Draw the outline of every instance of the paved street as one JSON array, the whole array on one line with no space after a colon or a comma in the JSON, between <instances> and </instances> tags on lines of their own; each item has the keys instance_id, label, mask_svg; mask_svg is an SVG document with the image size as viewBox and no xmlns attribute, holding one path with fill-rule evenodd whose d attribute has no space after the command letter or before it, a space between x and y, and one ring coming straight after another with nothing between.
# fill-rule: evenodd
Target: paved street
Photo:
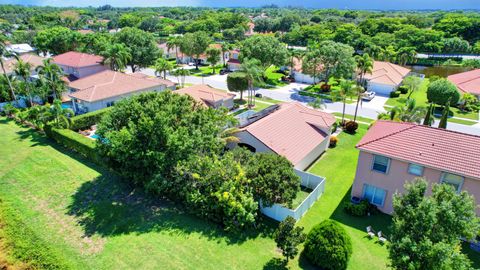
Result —
<instances>
[{"instance_id":1,"label":"paved street","mask_svg":"<svg viewBox=\"0 0 480 270\"><path fill-rule=\"evenodd\" d=\"M272 90L268 89L258 89L256 92L276 100L287 101L296 101L306 104L314 99L313 98L300 95L298 91L302 90L308 86L308 84L292 83L291 84L278 88ZM380 96L376 96L372 101L363 101L358 109L358 115L363 117L376 119L378 114L385 111L383 107L388 98ZM227 90L226 77L228 75L215 75L207 77L186 76L185 83L198 84L208 84L215 88ZM480 123L470 126L453 123L449 122L447 128L448 129L452 130L480 136ZM326 105L326 111L333 112L342 112L343 104L340 102L328 102ZM353 115L355 112L356 104L346 104L346 114ZM146 68L139 71L150 76L155 76L154 69ZM178 83L177 77L173 76L167 75L167 79ZM438 125L439 120L435 122L434 126Z\"/></svg>"}]
</instances>

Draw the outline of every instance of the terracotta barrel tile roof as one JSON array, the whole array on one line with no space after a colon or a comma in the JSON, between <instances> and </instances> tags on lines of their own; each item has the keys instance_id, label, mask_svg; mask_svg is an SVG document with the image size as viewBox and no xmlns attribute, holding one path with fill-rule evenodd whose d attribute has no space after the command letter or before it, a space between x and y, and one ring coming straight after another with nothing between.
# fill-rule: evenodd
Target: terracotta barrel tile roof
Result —
<instances>
[{"instance_id":1,"label":"terracotta barrel tile roof","mask_svg":"<svg viewBox=\"0 0 480 270\"><path fill-rule=\"evenodd\" d=\"M364 78L372 82L389 85L399 85L402 81L405 76L407 76L410 70L401 66L387 62L379 61L374 61L374 62L371 74L367 73Z\"/></svg>"},{"instance_id":2,"label":"terracotta barrel tile roof","mask_svg":"<svg viewBox=\"0 0 480 270\"><path fill-rule=\"evenodd\" d=\"M45 58L39 56L34 54L24 54L19 56L19 58L26 62L30 63L32 66L32 70L39 66L43 64L43 62L42 62ZM13 58L6 60L4 63L5 70L7 74L9 74L13 72L15 68L16 63L19 62L14 58ZM3 74L3 70L1 69L0 68L0 73Z\"/></svg>"},{"instance_id":3,"label":"terracotta barrel tile roof","mask_svg":"<svg viewBox=\"0 0 480 270\"><path fill-rule=\"evenodd\" d=\"M480 136L476 136L443 129L436 128L410 123L402 123L386 121L377 121L369 130L358 144L356 148L369 152L433 168L440 170L478 179L480 179Z\"/></svg>"},{"instance_id":4,"label":"terracotta barrel tile roof","mask_svg":"<svg viewBox=\"0 0 480 270\"><path fill-rule=\"evenodd\" d=\"M278 154L284 156L295 165L323 141L328 136L320 128L329 130L336 120L334 116L328 113L306 107L298 103L293 102L280 104L279 109L251 124L241 129L248 132Z\"/></svg>"},{"instance_id":5,"label":"terracotta barrel tile roof","mask_svg":"<svg viewBox=\"0 0 480 270\"><path fill-rule=\"evenodd\" d=\"M72 51L66 53L58 55L54 57L53 56L53 61L55 64L73 67L79 68L80 67L85 67L95 65L99 65L103 62L103 57L95 55L83 53Z\"/></svg>"},{"instance_id":6,"label":"terracotta barrel tile roof","mask_svg":"<svg viewBox=\"0 0 480 270\"><path fill-rule=\"evenodd\" d=\"M459 90L466 93L470 93L476 95L480 95L480 69L476 69L476 70L469 71L461 73L448 76L448 80L449 80L456 85Z\"/></svg>"},{"instance_id":7,"label":"terracotta barrel tile roof","mask_svg":"<svg viewBox=\"0 0 480 270\"><path fill-rule=\"evenodd\" d=\"M186 94L192 97L192 98L206 106L213 106L216 102L227 99L234 98L235 94L216 89L208 85L202 84L198 85L195 85L177 90L174 92L180 94Z\"/></svg>"},{"instance_id":8,"label":"terracotta barrel tile roof","mask_svg":"<svg viewBox=\"0 0 480 270\"><path fill-rule=\"evenodd\" d=\"M148 77L145 75L131 75L109 70L107 70L79 79L70 83L69 87L78 90L70 95L71 97L90 102L96 101L140 91L148 88L157 87L162 85L166 87L176 85L170 81Z\"/></svg>"}]
</instances>

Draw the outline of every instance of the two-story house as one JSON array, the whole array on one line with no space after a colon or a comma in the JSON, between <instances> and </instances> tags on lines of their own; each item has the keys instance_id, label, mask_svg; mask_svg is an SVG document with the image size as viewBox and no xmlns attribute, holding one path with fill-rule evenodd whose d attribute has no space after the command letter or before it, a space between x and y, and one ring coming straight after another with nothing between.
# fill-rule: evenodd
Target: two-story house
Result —
<instances>
[{"instance_id":1,"label":"two-story house","mask_svg":"<svg viewBox=\"0 0 480 270\"><path fill-rule=\"evenodd\" d=\"M404 123L385 121L377 121L355 147L360 150L355 178L351 194L354 197L367 199L371 203L375 205L383 212L391 214L393 212L392 197L396 192L403 193L405 181L410 181L417 177L424 177L430 183L429 192L433 183L445 183L451 185L459 192L464 190L473 195L478 205L480 198L480 136L472 135L410 123ZM477 214L480 214L480 209L477 207Z\"/></svg>"},{"instance_id":2,"label":"two-story house","mask_svg":"<svg viewBox=\"0 0 480 270\"><path fill-rule=\"evenodd\" d=\"M89 54L71 51L53 57L53 62L62 68L63 72L67 75L68 82L70 82L108 69L108 67L103 64L103 57L96 55Z\"/></svg>"}]
</instances>

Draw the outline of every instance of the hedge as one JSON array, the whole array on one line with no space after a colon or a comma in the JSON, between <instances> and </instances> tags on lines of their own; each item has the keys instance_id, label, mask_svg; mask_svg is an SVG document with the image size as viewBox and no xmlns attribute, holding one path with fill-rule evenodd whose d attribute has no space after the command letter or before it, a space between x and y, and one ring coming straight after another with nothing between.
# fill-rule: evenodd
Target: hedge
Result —
<instances>
[{"instance_id":1,"label":"hedge","mask_svg":"<svg viewBox=\"0 0 480 270\"><path fill-rule=\"evenodd\" d=\"M111 107L108 107L103 109L76 116L72 117L71 120L72 122L70 126L70 129L76 131L89 128L93 125L97 124L101 119L103 115L111 109Z\"/></svg>"},{"instance_id":2,"label":"hedge","mask_svg":"<svg viewBox=\"0 0 480 270\"><path fill-rule=\"evenodd\" d=\"M53 139L58 143L78 153L92 161L98 164L102 165L101 160L96 149L96 141L86 137L72 130L68 129L57 129L47 125L44 129L47 136Z\"/></svg>"},{"instance_id":3,"label":"hedge","mask_svg":"<svg viewBox=\"0 0 480 270\"><path fill-rule=\"evenodd\" d=\"M20 213L5 202L0 200L0 238L4 245L10 256L19 261L28 265L28 269L70 269L72 268L67 262L66 258L61 255L58 251L54 249L34 232L29 228L26 221L22 220Z\"/></svg>"}]
</instances>

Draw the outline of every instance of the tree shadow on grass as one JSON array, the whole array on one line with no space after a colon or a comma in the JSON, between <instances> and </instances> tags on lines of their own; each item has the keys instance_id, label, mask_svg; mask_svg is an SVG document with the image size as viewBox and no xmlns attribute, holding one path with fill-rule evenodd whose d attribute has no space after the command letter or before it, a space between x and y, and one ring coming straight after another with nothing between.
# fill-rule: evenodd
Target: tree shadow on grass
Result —
<instances>
[{"instance_id":1,"label":"tree shadow on grass","mask_svg":"<svg viewBox=\"0 0 480 270\"><path fill-rule=\"evenodd\" d=\"M227 233L217 224L200 219L189 213L182 207L168 200L159 198L146 193L142 188L135 187L119 177L106 172L100 176L82 185L73 196L73 200L69 208L68 214L77 217L87 236L95 234L103 236L110 236L134 233L140 234L150 232L167 232L172 235L187 235L193 233L198 233L210 240L225 241L230 244L237 244L249 239L261 236L270 236L275 228L270 224L263 224L258 228L236 233Z\"/></svg>"},{"instance_id":2,"label":"tree shadow on grass","mask_svg":"<svg viewBox=\"0 0 480 270\"><path fill-rule=\"evenodd\" d=\"M263 267L263 270L287 270L288 268L286 264L284 259L280 258L273 258L267 262Z\"/></svg>"}]
</instances>

